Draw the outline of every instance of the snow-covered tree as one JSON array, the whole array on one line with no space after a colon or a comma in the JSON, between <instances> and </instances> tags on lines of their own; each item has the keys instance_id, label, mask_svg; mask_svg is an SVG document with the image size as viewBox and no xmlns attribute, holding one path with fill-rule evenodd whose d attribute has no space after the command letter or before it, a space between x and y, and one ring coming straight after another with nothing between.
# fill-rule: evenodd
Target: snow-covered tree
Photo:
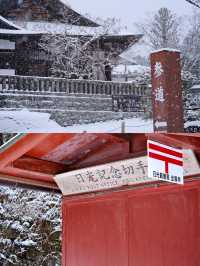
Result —
<instances>
[{"instance_id":1,"label":"snow-covered tree","mask_svg":"<svg viewBox=\"0 0 200 266\"><path fill-rule=\"evenodd\" d=\"M180 40L180 27L179 18L172 11L167 8L163 7L158 10L158 12L151 17L147 18L146 22L138 24L136 25L139 29L144 35L148 44L154 49L167 48L165 47L172 48L179 48Z\"/></svg>"},{"instance_id":2,"label":"snow-covered tree","mask_svg":"<svg viewBox=\"0 0 200 266\"><path fill-rule=\"evenodd\" d=\"M89 27L79 27L67 24L65 24L65 28L61 33L49 32L49 34L43 35L40 43L40 47L44 50L51 59L51 70L53 75L58 76L70 78L79 78L79 77L92 79L96 79L97 67L103 74L105 69L105 64L108 64L113 56L114 51L111 50L110 52L105 54L100 47L100 38L109 34L114 33L119 33L121 28L120 21L114 18L109 18L105 20L98 18L95 20L102 25L99 27L87 28Z\"/></svg>"},{"instance_id":3,"label":"snow-covered tree","mask_svg":"<svg viewBox=\"0 0 200 266\"><path fill-rule=\"evenodd\" d=\"M58 195L10 187L6 187L0 186L0 265L5 266L17 265L18 266L30 265L41 266L41 265L48 266L60 265L60 251L61 247L60 240L61 225L60 212L60 196Z\"/></svg>"},{"instance_id":4,"label":"snow-covered tree","mask_svg":"<svg viewBox=\"0 0 200 266\"><path fill-rule=\"evenodd\" d=\"M50 266L61 265L61 243L60 239L61 233L61 209L60 211L61 196L56 194L30 190L14 187L8 187L0 185L0 265L5 266L10 266L14 265L19 266ZM3 134L1 136L4 143L11 138L15 134Z\"/></svg>"},{"instance_id":5,"label":"snow-covered tree","mask_svg":"<svg viewBox=\"0 0 200 266\"><path fill-rule=\"evenodd\" d=\"M183 42L182 48L183 60L183 66L184 70L189 71L194 75L196 75L199 79L200 75L200 12L194 12L193 16L191 18L190 24L190 28Z\"/></svg>"}]
</instances>

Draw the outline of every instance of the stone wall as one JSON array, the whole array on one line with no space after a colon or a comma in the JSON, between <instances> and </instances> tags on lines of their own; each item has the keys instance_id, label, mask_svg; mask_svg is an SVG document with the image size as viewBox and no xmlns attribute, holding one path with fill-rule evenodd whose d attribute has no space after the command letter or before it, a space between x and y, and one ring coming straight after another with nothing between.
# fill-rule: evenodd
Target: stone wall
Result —
<instances>
[{"instance_id":1,"label":"stone wall","mask_svg":"<svg viewBox=\"0 0 200 266\"><path fill-rule=\"evenodd\" d=\"M61 125L66 126L77 124L93 123L96 122L137 116L140 112L144 112L145 108L148 104L150 99L148 86L143 86L137 87L133 84L127 83L107 82L83 80L71 80L50 78L15 76L6 76L0 75L0 110L20 110L25 108L31 111L43 112L51 114L51 118ZM137 99L137 108L134 109L134 112L130 112L130 108L127 108L128 112L122 112L125 103L123 98L118 107L114 109L115 98L116 96Z\"/></svg>"},{"instance_id":2,"label":"stone wall","mask_svg":"<svg viewBox=\"0 0 200 266\"><path fill-rule=\"evenodd\" d=\"M59 124L63 126L67 126L76 124L91 123L110 120L117 119L121 119L123 115L123 117L134 117L138 115L138 113L128 112L124 113L112 111L112 96L90 95L85 96L81 95L65 95L61 93L52 94L36 93L25 92L21 93L16 93L1 93L0 110L19 110L25 108L31 111L44 112L51 114L51 119L55 120Z\"/></svg>"}]
</instances>

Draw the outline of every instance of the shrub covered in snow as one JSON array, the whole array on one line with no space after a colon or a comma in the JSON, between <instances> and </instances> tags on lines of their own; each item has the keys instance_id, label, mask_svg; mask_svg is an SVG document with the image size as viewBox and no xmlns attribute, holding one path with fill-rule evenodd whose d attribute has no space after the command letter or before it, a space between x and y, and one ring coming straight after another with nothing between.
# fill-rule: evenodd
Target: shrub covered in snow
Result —
<instances>
[{"instance_id":1,"label":"shrub covered in snow","mask_svg":"<svg viewBox=\"0 0 200 266\"><path fill-rule=\"evenodd\" d=\"M60 196L58 195L16 188L2 187L1 185L0 190L0 265L6 266L11 265L23 266L25 265L29 266L36 265L34 266L49 265L60 265L60 227L61 223L60 214Z\"/></svg>"}]
</instances>

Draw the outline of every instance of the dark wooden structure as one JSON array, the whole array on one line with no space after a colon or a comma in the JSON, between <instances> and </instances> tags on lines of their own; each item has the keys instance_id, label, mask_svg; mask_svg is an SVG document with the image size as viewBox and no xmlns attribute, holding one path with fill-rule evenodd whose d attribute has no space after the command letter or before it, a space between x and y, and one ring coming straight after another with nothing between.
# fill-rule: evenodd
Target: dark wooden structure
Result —
<instances>
[{"instance_id":1,"label":"dark wooden structure","mask_svg":"<svg viewBox=\"0 0 200 266\"><path fill-rule=\"evenodd\" d=\"M31 74L29 69L31 69L31 64L36 65L43 61L40 55L40 51L37 48L35 51L34 47L37 47L38 38L40 38L40 34L22 28L4 18L0 16L0 69L8 70L11 69L15 70L15 74L19 74L23 75L28 72ZM36 51L36 54L33 52ZM34 66L32 69L34 70Z\"/></svg>"},{"instance_id":2,"label":"dark wooden structure","mask_svg":"<svg viewBox=\"0 0 200 266\"><path fill-rule=\"evenodd\" d=\"M68 5L63 2L65 1L59 0L20 0L22 1L14 0L0 0L0 14L8 19L13 21L17 20L22 22L29 21L46 21L50 22L54 21L58 21L75 25L95 27L99 26L98 24L75 11Z\"/></svg>"},{"instance_id":3,"label":"dark wooden structure","mask_svg":"<svg viewBox=\"0 0 200 266\"><path fill-rule=\"evenodd\" d=\"M30 23L59 23L63 26L66 23L73 26L81 26L87 28L97 28L100 26L95 22L76 12L62 1L58 0L41 0L43 1L35 0L36 1L26 0L21 1L13 0L1 0L0 3L0 28L0 39L15 40L15 52L12 51L12 56L10 52L0 50L2 64L14 68L17 75L26 75L47 76L51 75L50 69L52 62L52 58L43 51L38 44L43 34L47 34L49 32L29 30L28 25ZM120 53L138 41L143 36L131 34L125 35L106 35L104 36L100 36L91 43L91 50L94 51L101 50L104 54L106 59L107 54L112 51L113 56L112 60L116 59ZM107 71L104 79L111 80L110 74ZM80 33L77 34L73 33L72 36L81 37ZM12 32L6 32L4 28L12 30ZM91 38L93 36L89 35L85 37ZM12 22L12 27L8 24ZM16 26L20 24L20 28ZM3 24L3 19L5 23Z\"/></svg>"}]
</instances>

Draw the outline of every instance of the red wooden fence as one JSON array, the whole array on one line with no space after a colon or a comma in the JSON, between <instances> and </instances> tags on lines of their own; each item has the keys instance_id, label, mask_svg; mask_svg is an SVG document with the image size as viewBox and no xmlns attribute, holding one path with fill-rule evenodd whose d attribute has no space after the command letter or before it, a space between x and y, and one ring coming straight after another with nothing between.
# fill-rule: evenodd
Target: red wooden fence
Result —
<instances>
[{"instance_id":1,"label":"red wooden fence","mask_svg":"<svg viewBox=\"0 0 200 266\"><path fill-rule=\"evenodd\" d=\"M200 182L194 181L185 184L184 186L168 185L157 188L150 188L106 193L94 196L82 196L74 199L64 198L63 203L63 266L167 266L200 266Z\"/></svg>"}]
</instances>

